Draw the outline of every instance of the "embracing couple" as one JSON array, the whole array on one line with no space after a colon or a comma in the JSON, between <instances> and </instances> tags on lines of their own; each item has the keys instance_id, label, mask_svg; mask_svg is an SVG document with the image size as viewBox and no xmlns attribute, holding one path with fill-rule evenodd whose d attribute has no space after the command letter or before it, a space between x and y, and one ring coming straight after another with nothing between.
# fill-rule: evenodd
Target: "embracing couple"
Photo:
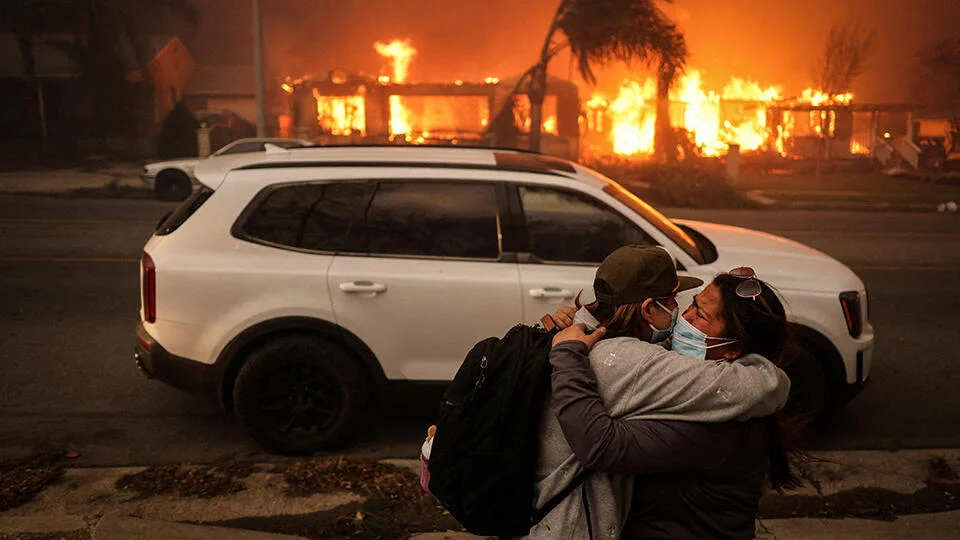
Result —
<instances>
[{"instance_id":1,"label":"embracing couple","mask_svg":"<svg viewBox=\"0 0 960 540\"><path fill-rule=\"evenodd\" d=\"M748 268L740 267L719 275L695 296L692 304L681 313L676 299L677 293L704 285L700 279L678 276L671 256L662 248L632 245L619 248L605 259L596 273L594 303L560 310L552 317L564 329L554 336L551 352L552 392L541 426L535 505L540 507L587 470L583 484L529 531L532 538L753 538L759 500L767 478L774 489L795 487L798 483L788 461L783 431L773 415L785 405L791 382L778 366L789 334L784 308L775 291Z\"/></svg>"}]
</instances>

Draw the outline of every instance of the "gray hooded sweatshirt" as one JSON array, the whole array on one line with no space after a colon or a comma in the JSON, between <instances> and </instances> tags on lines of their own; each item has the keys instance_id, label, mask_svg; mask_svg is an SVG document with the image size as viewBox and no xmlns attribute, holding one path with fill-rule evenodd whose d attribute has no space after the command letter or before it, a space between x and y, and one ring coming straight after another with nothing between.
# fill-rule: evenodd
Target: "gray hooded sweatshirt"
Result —
<instances>
[{"instance_id":1,"label":"gray hooded sweatshirt","mask_svg":"<svg viewBox=\"0 0 960 540\"><path fill-rule=\"evenodd\" d=\"M612 417L639 418L717 423L733 420L745 420L772 414L785 405L791 383L786 374L760 355L747 355L732 362L698 360L634 338L619 337L600 340L589 353L589 361L597 377L599 392ZM595 472L587 477L582 487L575 490L529 532L530 538L588 538L588 530L583 498L588 500L593 538L619 538L630 507L634 476ZM553 496L567 486L583 469L566 440L553 410L552 399L545 403L541 428L535 507L540 508ZM593 329L600 323L582 307L573 320Z\"/></svg>"}]
</instances>

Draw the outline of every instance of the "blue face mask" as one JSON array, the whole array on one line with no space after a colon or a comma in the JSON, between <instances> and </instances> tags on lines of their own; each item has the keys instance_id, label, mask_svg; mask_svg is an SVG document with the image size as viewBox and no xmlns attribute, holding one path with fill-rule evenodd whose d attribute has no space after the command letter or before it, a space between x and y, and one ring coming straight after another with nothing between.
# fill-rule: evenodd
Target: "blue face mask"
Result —
<instances>
[{"instance_id":1,"label":"blue face mask","mask_svg":"<svg viewBox=\"0 0 960 540\"><path fill-rule=\"evenodd\" d=\"M655 304L665 311L671 313L671 321L669 326L664 329L658 329L651 324L648 323L652 331L650 343L658 343L668 338L673 331L678 319L679 307L675 307L673 310L670 310L660 303L660 301L656 300Z\"/></svg>"},{"instance_id":2,"label":"blue face mask","mask_svg":"<svg viewBox=\"0 0 960 540\"><path fill-rule=\"evenodd\" d=\"M721 347L736 342L736 339L718 338L710 337L695 327L684 318L680 317L677 321L673 334L671 345L672 350L681 354L703 360L706 358L707 351L712 348ZM725 342L712 345L707 345L705 340L710 339L723 339Z\"/></svg>"}]
</instances>

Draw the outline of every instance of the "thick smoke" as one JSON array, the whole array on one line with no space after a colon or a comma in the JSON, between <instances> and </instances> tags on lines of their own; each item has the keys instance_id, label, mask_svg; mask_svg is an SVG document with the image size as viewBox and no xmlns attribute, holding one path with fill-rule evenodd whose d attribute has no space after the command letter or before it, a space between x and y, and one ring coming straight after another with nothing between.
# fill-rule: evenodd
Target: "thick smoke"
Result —
<instances>
[{"instance_id":1,"label":"thick smoke","mask_svg":"<svg viewBox=\"0 0 960 540\"><path fill-rule=\"evenodd\" d=\"M378 75L387 65L373 48L374 41L408 37L419 51L410 68L411 81L481 80L488 75L504 78L527 69L535 61L557 0L262 0L269 72L275 78L325 72L336 66ZM733 76L753 79L765 85L780 84L786 95L796 94L813 82L812 70L820 55L830 25L849 16L857 16L863 25L878 31L869 69L853 85L859 102L909 100L916 52L926 45L957 33L955 26L960 17L960 0L779 0L771 3L752 0L678 0L663 7L683 28L691 51L690 67L701 69L707 88L719 89ZM251 53L249 0L192 0L202 10L202 21L192 48L199 64L250 64ZM612 66L599 72L602 86L616 87L624 76L643 76L643 67ZM565 55L552 62L551 71L561 77L577 76Z\"/></svg>"}]
</instances>

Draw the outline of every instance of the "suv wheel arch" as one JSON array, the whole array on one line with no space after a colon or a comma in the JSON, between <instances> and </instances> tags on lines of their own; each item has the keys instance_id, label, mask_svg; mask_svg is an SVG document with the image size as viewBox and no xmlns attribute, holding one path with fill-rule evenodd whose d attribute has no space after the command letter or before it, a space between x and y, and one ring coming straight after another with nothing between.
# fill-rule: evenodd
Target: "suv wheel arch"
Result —
<instances>
[{"instance_id":1,"label":"suv wheel arch","mask_svg":"<svg viewBox=\"0 0 960 540\"><path fill-rule=\"evenodd\" d=\"M340 346L357 360L363 373L367 379L373 396L379 395L378 389L386 383L386 377L378 360L366 344L350 331L329 321L307 317L282 317L261 322L245 330L235 337L220 353L215 363L215 379L217 383L217 397L223 409L229 412L233 411L233 389L235 380L247 357L255 350L268 341L289 334L309 334L322 338Z\"/></svg>"}]
</instances>

